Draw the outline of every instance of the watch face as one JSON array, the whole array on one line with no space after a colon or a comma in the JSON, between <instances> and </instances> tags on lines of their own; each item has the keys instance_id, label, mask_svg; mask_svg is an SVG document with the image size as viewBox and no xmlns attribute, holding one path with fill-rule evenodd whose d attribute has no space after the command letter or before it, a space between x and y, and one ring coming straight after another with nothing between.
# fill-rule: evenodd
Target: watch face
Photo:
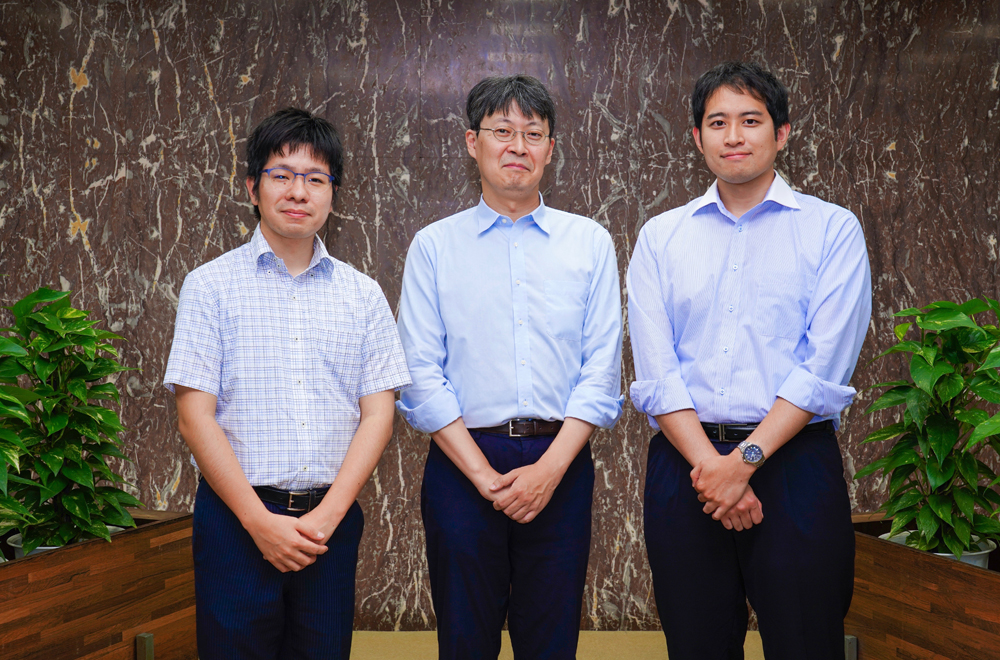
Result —
<instances>
[{"instance_id":1,"label":"watch face","mask_svg":"<svg viewBox=\"0 0 1000 660\"><path fill-rule=\"evenodd\" d=\"M743 451L743 455L745 460L750 463L758 463L764 458L763 453L760 447L754 444L748 444Z\"/></svg>"}]
</instances>

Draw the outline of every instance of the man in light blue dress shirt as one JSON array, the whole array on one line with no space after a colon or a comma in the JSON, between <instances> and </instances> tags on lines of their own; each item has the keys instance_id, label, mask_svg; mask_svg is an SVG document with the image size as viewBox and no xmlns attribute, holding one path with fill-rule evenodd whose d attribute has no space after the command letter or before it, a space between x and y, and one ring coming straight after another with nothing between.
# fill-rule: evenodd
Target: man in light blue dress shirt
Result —
<instances>
[{"instance_id":1,"label":"man in light blue dress shirt","mask_svg":"<svg viewBox=\"0 0 1000 660\"><path fill-rule=\"evenodd\" d=\"M748 597L756 612L767 660L843 659L843 623L853 592L854 539L841 455L834 431L856 391L849 384L871 316L871 279L862 226L848 210L795 191L773 170L777 152L784 148L790 131L787 90L768 72L755 64L725 63L702 75L692 96L694 142L717 179L704 196L650 220L641 231L627 274L628 313L636 373L630 392L633 403L659 431L650 442L644 502L645 535L657 604L671 660L731 660L743 657Z\"/></svg>"},{"instance_id":2,"label":"man in light blue dress shirt","mask_svg":"<svg viewBox=\"0 0 1000 660\"><path fill-rule=\"evenodd\" d=\"M200 659L236 658L254 660L349 658L354 614L354 583L364 516L355 498L370 476L392 433L394 391L410 381L390 309L377 282L330 256L316 233L326 225L343 171L340 139L329 121L292 107L270 116L254 129L247 143L247 189L260 223L249 242L188 273L180 294L174 336L164 382L176 394L179 428L203 477L194 506L193 539L198 648Z\"/></svg>"},{"instance_id":3,"label":"man in light blue dress shirt","mask_svg":"<svg viewBox=\"0 0 1000 660\"><path fill-rule=\"evenodd\" d=\"M397 404L409 424L432 437L423 483L421 503L441 659L497 658L506 618L516 659L575 658L589 549L594 470L588 441L595 427L611 428L621 415L620 364L622 330L618 269L609 231L591 220L544 206L538 186L554 149L555 109L549 94L538 80L524 75L481 80L468 95L466 144L481 173L482 197L478 205L422 229L411 242L404 273L398 325L413 382Z\"/></svg>"}]
</instances>

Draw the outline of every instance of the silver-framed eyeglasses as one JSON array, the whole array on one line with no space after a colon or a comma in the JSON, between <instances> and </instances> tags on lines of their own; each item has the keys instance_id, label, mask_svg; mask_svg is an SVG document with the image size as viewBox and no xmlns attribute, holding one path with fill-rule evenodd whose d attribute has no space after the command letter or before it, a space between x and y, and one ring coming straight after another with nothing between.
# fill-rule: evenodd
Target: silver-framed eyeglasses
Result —
<instances>
[{"instance_id":1,"label":"silver-framed eyeglasses","mask_svg":"<svg viewBox=\"0 0 1000 660\"><path fill-rule=\"evenodd\" d=\"M286 189L292 186L296 176L302 176L306 189L316 192L325 192L335 183L335 179L332 175L322 172L315 172L299 173L283 167L277 167L262 170L261 173L267 177L273 185L280 189Z\"/></svg>"},{"instance_id":2,"label":"silver-framed eyeglasses","mask_svg":"<svg viewBox=\"0 0 1000 660\"><path fill-rule=\"evenodd\" d=\"M533 145L541 145L549 135L543 134L540 130L517 131L506 127L492 128L480 127L480 130L484 130L491 131L496 139L501 142L511 142L517 133L521 133L528 144Z\"/></svg>"}]
</instances>

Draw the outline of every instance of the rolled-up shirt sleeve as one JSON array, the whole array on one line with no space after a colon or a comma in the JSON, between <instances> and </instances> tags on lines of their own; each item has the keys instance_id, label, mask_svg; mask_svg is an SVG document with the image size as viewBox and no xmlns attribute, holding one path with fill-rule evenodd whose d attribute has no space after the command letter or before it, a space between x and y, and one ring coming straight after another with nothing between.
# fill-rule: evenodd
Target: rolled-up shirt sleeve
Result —
<instances>
[{"instance_id":1,"label":"rolled-up shirt sleeve","mask_svg":"<svg viewBox=\"0 0 1000 660\"><path fill-rule=\"evenodd\" d=\"M218 397L221 393L221 387L223 351L220 331L219 302L211 288L204 286L198 272L194 271L187 276L180 292L172 344L163 383L171 392L175 391L174 384L199 390Z\"/></svg>"},{"instance_id":2,"label":"rolled-up shirt sleeve","mask_svg":"<svg viewBox=\"0 0 1000 660\"><path fill-rule=\"evenodd\" d=\"M455 390L444 374L444 366L447 355L446 330L440 311L435 275L435 259L419 233L414 239L408 252L403 275L398 326L399 333L413 385L402 391L397 407L408 423L417 430L426 433L433 433L461 417L462 413Z\"/></svg>"},{"instance_id":3,"label":"rolled-up shirt sleeve","mask_svg":"<svg viewBox=\"0 0 1000 660\"><path fill-rule=\"evenodd\" d=\"M656 225L651 223L643 226L628 268L626 280L628 320L636 377L630 388L630 397L636 409L645 414L653 427L658 428L655 416L695 407L684 381L675 348L673 325L666 307L655 247L658 243L655 236Z\"/></svg>"},{"instance_id":4,"label":"rolled-up shirt sleeve","mask_svg":"<svg viewBox=\"0 0 1000 660\"><path fill-rule=\"evenodd\" d=\"M610 235L604 230L594 245L594 274L590 284L581 342L581 356L582 364L580 376L567 401L565 417L574 417L603 428L611 428L621 416L624 398L621 394L621 373L622 327L620 289L616 256Z\"/></svg>"},{"instance_id":5,"label":"rolled-up shirt sleeve","mask_svg":"<svg viewBox=\"0 0 1000 660\"><path fill-rule=\"evenodd\" d=\"M777 395L802 409L821 417L835 416L850 404L856 392L848 383L853 373L871 317L872 296L870 267L861 224L853 214L846 213L840 222L832 223L824 244L824 257L817 275L817 283L807 311L806 322L806 358L794 367L778 389Z\"/></svg>"}]
</instances>

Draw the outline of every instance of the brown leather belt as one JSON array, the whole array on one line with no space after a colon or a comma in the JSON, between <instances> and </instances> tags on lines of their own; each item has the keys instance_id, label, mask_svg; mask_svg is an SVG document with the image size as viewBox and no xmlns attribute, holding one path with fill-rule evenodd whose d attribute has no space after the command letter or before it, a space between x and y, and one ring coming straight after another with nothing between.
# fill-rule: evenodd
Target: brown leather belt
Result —
<instances>
[{"instance_id":1,"label":"brown leather belt","mask_svg":"<svg viewBox=\"0 0 1000 660\"><path fill-rule=\"evenodd\" d=\"M501 425L485 428L474 428L468 430L482 433L499 434L511 437L524 437L554 435L558 433L563 423L562 421L547 421L532 419L513 419Z\"/></svg>"},{"instance_id":2,"label":"brown leather belt","mask_svg":"<svg viewBox=\"0 0 1000 660\"><path fill-rule=\"evenodd\" d=\"M759 424L741 423L718 424L701 422L702 426L709 439L718 442L740 442L747 439ZM833 423L829 420L808 425L799 433L828 430L833 431Z\"/></svg>"},{"instance_id":3,"label":"brown leather belt","mask_svg":"<svg viewBox=\"0 0 1000 660\"><path fill-rule=\"evenodd\" d=\"M315 488L310 490L294 491L284 490L268 486L253 486L254 490L262 501L283 506L290 512L306 512L310 511L318 506L330 487Z\"/></svg>"}]
</instances>

